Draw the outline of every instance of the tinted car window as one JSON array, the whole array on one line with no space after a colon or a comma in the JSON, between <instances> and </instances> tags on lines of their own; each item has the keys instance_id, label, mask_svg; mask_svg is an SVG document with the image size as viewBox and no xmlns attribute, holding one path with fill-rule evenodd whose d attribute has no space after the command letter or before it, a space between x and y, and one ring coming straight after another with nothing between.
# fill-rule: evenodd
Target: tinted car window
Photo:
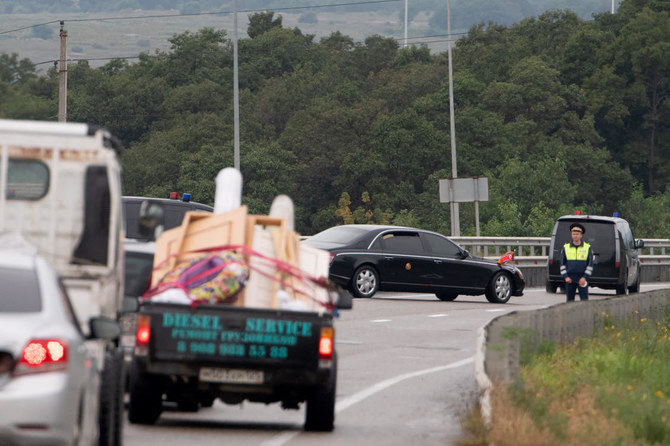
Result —
<instances>
[{"instance_id":1,"label":"tinted car window","mask_svg":"<svg viewBox=\"0 0 670 446\"><path fill-rule=\"evenodd\" d=\"M395 252L399 252L420 253L424 251L418 233L390 233L384 235L382 244L384 251Z\"/></svg>"},{"instance_id":2,"label":"tinted car window","mask_svg":"<svg viewBox=\"0 0 670 446\"><path fill-rule=\"evenodd\" d=\"M628 225L621 223L619 226L619 231L624 243L624 245L630 249L635 249L635 245L634 238L630 229Z\"/></svg>"},{"instance_id":3,"label":"tinted car window","mask_svg":"<svg viewBox=\"0 0 670 446\"><path fill-rule=\"evenodd\" d=\"M313 241L341 244L345 244L366 233L368 229L349 226L345 225L343 226L338 226L322 232L311 237Z\"/></svg>"},{"instance_id":4,"label":"tinted car window","mask_svg":"<svg viewBox=\"0 0 670 446\"><path fill-rule=\"evenodd\" d=\"M436 255L447 257L460 257L460 250L458 246L445 238L439 236L434 234L424 234L423 236L428 243L430 251Z\"/></svg>"},{"instance_id":5,"label":"tinted car window","mask_svg":"<svg viewBox=\"0 0 670 446\"><path fill-rule=\"evenodd\" d=\"M214 209L204 204L194 202L172 201L157 199L152 200L162 206L164 213L163 221L161 222L164 231L174 228L181 225L186 211L205 211L210 212ZM149 198L145 199L136 199L124 199L123 203L126 227L126 237L133 239L142 239L146 238L140 234L139 215L142 201L153 201Z\"/></svg>"},{"instance_id":6,"label":"tinted car window","mask_svg":"<svg viewBox=\"0 0 670 446\"><path fill-rule=\"evenodd\" d=\"M135 297L142 296L146 290L150 279L153 266L153 255L146 253L135 253L127 251L125 257L125 286L124 295Z\"/></svg>"},{"instance_id":7,"label":"tinted car window","mask_svg":"<svg viewBox=\"0 0 670 446\"><path fill-rule=\"evenodd\" d=\"M598 261L603 262L610 259L614 260L616 246L614 242L615 232L615 227L614 223L606 222L589 222L582 220L578 221L585 227L584 241L592 245L593 253L599 256ZM570 225L574 222L570 221L562 221L557 229L556 236L556 247L559 253L564 244L571 242Z\"/></svg>"},{"instance_id":8,"label":"tinted car window","mask_svg":"<svg viewBox=\"0 0 670 446\"><path fill-rule=\"evenodd\" d=\"M22 313L39 312L42 308L41 298L38 280L36 273L31 270L27 270L11 268L0 268L0 284L2 284L2 298L0 298L0 312L7 313Z\"/></svg>"}]
</instances>

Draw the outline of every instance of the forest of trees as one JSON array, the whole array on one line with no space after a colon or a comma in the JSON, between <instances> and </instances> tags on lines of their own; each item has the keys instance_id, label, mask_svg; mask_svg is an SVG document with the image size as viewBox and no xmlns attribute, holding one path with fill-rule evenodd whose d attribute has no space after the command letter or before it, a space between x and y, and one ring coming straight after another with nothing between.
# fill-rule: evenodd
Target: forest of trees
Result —
<instances>
[{"instance_id":1,"label":"forest of trees","mask_svg":"<svg viewBox=\"0 0 670 446\"><path fill-rule=\"evenodd\" d=\"M453 50L455 129L459 177L488 176L490 200L479 205L482 236L549 236L556 217L579 210L584 213L610 215L617 210L634 225L637 237L670 238L670 33L670 8L665 0L623 0L616 14L604 13L587 22L571 11L550 11L512 26L490 23L473 26ZM239 57L241 169L244 178L243 201L255 213L266 213L274 196L284 193L294 198L297 231L308 235L341 222L390 223L416 226L450 234L449 205L438 201L438 180L451 177L448 69L447 53L433 54L425 47L401 48L396 40L372 35L361 44L338 32L316 42L314 37L282 26L281 17L267 11L249 16L248 38L239 40ZM221 168L233 165L233 45L225 30L205 29L173 36L170 51L142 55L137 63L116 60L94 70L85 61L68 66L68 121L101 124L123 139L124 194L166 197L170 191L191 192L197 202L213 203L215 175ZM58 75L54 70L39 75L31 61L0 52L0 118L57 120ZM461 234L475 235L474 204L461 204Z\"/></svg>"}]
</instances>

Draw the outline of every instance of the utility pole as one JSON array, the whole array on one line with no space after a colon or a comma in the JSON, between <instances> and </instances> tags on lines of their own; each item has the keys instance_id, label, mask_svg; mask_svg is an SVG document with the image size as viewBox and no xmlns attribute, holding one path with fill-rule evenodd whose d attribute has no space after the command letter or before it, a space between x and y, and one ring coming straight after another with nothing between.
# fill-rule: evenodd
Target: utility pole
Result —
<instances>
[{"instance_id":1,"label":"utility pole","mask_svg":"<svg viewBox=\"0 0 670 446\"><path fill-rule=\"evenodd\" d=\"M67 32L64 28L64 21L60 21L60 56L59 79L59 95L58 118L58 122L66 122L67 118L67 50Z\"/></svg>"},{"instance_id":2,"label":"utility pole","mask_svg":"<svg viewBox=\"0 0 670 446\"><path fill-rule=\"evenodd\" d=\"M408 44L407 42L408 38L408 0L405 0L404 3L404 48L406 48Z\"/></svg>"},{"instance_id":3,"label":"utility pole","mask_svg":"<svg viewBox=\"0 0 670 446\"><path fill-rule=\"evenodd\" d=\"M447 21L448 45L448 60L449 84L450 125L451 149L452 178L457 179L457 168L454 113L453 86L452 52L451 22L450 17L450 0L447 0ZM451 201L451 224L452 236L460 236L459 203Z\"/></svg>"},{"instance_id":4,"label":"utility pole","mask_svg":"<svg viewBox=\"0 0 670 446\"><path fill-rule=\"evenodd\" d=\"M234 168L241 172L240 163L240 142L239 119L239 96L238 73L238 46L237 13L237 0L233 0L234 29L233 34L234 66Z\"/></svg>"}]
</instances>

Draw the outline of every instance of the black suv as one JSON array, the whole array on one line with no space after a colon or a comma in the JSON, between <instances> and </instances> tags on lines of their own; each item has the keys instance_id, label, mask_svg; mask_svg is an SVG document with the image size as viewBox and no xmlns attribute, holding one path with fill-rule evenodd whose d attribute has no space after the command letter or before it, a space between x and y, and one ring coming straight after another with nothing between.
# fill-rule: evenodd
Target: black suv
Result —
<instances>
[{"instance_id":1,"label":"black suv","mask_svg":"<svg viewBox=\"0 0 670 446\"><path fill-rule=\"evenodd\" d=\"M578 222L586 228L583 240L591 245L594 258L594 268L589 282L590 286L616 290L616 294L627 294L631 292L639 292L640 286L640 267L639 250L645 246L643 240L635 240L629 225L625 219L617 217L578 215L569 215L561 217L557 220L552 235L548 263L548 273L546 287L547 292L555 293L558 287L563 287L564 281L560 273L561 252L564 244L571 242L570 224Z\"/></svg>"}]
</instances>

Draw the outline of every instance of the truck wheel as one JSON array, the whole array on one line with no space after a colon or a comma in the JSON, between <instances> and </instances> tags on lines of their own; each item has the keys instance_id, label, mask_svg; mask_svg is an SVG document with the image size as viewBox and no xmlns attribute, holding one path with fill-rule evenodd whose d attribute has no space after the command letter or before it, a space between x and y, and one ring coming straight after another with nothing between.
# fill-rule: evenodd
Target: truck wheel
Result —
<instances>
[{"instance_id":1,"label":"truck wheel","mask_svg":"<svg viewBox=\"0 0 670 446\"><path fill-rule=\"evenodd\" d=\"M333 357L333 367L330 376L325 384L317 388L313 394L307 400L305 422L305 430L326 432L334 430L336 388L337 362L337 358L335 354Z\"/></svg>"},{"instance_id":2,"label":"truck wheel","mask_svg":"<svg viewBox=\"0 0 670 446\"><path fill-rule=\"evenodd\" d=\"M104 367L101 376L100 388L99 421L99 446L120 446L122 443L122 421L123 405L122 372L123 360L122 353L118 350L106 353Z\"/></svg>"},{"instance_id":3,"label":"truck wheel","mask_svg":"<svg viewBox=\"0 0 670 446\"><path fill-rule=\"evenodd\" d=\"M128 418L130 423L139 424L154 424L159 417L162 411L162 392L159 384L147 374L138 363L136 359L132 361L130 373L130 396L128 410Z\"/></svg>"}]
</instances>

